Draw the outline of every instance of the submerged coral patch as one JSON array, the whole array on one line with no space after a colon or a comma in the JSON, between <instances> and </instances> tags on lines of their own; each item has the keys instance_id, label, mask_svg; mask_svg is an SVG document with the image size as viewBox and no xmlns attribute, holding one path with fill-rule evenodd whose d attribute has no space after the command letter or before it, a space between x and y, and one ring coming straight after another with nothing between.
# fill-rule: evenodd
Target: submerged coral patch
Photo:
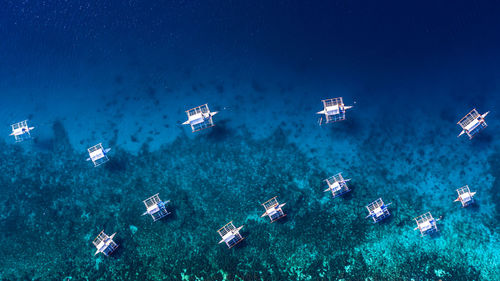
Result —
<instances>
[{"instance_id":1,"label":"submerged coral patch","mask_svg":"<svg viewBox=\"0 0 500 281\"><path fill-rule=\"evenodd\" d=\"M6 149L1 152L0 181L2 185L0 248L2 254L0 275L3 280L63 280L69 276L76 280L217 280L363 280L419 280L440 278L444 280L478 280L484 267L469 264L461 258L466 251L459 246L461 239L468 237L469 229L455 236L447 224L441 236L423 240L412 229L412 218L423 205L421 198L380 190L379 195L392 198L392 217L377 225L365 219L366 195L370 194L371 185L385 178L401 178L410 191L412 179L406 179L382 166L369 166L368 161L387 156L372 152L359 154L366 162L343 167L342 161L332 161L330 165L349 173L353 179L353 190L346 196L333 199L323 192L322 181L327 173L314 160L288 141L286 131L278 130L266 139L255 140L243 130L238 134L228 130L225 138L210 138L203 134L191 139L181 138L154 151L145 148L136 156L115 147L108 163L96 168L84 160L84 154L72 150L62 124L58 123L53 127L57 136L54 140L54 154L43 150L28 153L18 146L5 145ZM142 200L156 193L170 202L171 215L153 223L149 216L140 216L145 211ZM232 249L217 244L219 239L216 230L229 221L245 226L240 233L247 238ZM95 256L91 240L103 229L108 233L118 232L114 240L121 246L109 257ZM260 203L274 196L279 196L280 202L286 202L286 217L271 224L268 219L259 217L263 210ZM360 146L379 146L385 143L365 143ZM485 243L484 236L473 236Z\"/></svg>"}]
</instances>

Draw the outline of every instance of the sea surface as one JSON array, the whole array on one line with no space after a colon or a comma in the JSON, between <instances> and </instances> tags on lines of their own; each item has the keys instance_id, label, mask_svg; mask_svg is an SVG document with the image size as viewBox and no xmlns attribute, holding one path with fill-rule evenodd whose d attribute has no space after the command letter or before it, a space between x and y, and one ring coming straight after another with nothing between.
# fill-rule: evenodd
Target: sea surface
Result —
<instances>
[{"instance_id":1,"label":"sea surface","mask_svg":"<svg viewBox=\"0 0 500 281\"><path fill-rule=\"evenodd\" d=\"M0 280L265 280L415 280L500 280L500 4L495 1L264 1L177 1L61 1L11 1L0 1L0 231ZM186 110L204 104L217 113L213 118L215 126L195 133L182 122L187 120ZM323 99L341 97L349 108L343 121L318 126ZM456 123L474 108L481 114L488 112L487 127L471 140L466 136L457 137L462 129ZM154 223L142 201L157 193L171 214ZM245 239L230 250L221 240L217 230L231 220ZM341 172L351 191L335 199L326 189L325 179ZM95 254L94 238L103 230L120 246L109 256ZM380 197L387 203L391 216L376 224L368 217L367 205ZM261 204L276 195L287 216L273 223L261 214L265 211ZM87 148L99 143L109 149L109 161L95 168L88 160ZM437 233L421 237L414 219L429 211L436 220ZM10 125L28 119L32 138L16 143ZM462 209L455 190L466 185L476 194L472 205Z\"/></svg>"}]
</instances>

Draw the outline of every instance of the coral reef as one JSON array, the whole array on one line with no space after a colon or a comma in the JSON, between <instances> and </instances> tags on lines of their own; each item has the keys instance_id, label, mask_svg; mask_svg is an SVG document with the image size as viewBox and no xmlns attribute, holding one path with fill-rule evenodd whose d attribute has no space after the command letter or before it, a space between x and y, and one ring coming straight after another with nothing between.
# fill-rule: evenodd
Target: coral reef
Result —
<instances>
[{"instance_id":1,"label":"coral reef","mask_svg":"<svg viewBox=\"0 0 500 281\"><path fill-rule=\"evenodd\" d=\"M357 147L356 161L347 167L343 159L331 159L330 166L349 173L353 191L346 196L333 200L323 193L321 182L329 173L312 157L287 140L289 132L279 129L266 139L255 140L242 128L237 132L227 128L215 128L191 138L182 137L151 152L145 144L137 156L116 147L112 148L111 161L96 169L84 161L85 155L72 149L62 123L56 122L53 127L54 135L50 149L44 150L2 143L0 174L1 192L0 211L0 269L0 280L432 280L490 280L499 273L498 250L489 246L498 244L498 236L490 225L499 218L484 219L476 210L462 210L451 203L443 207L440 200L450 200L437 197L424 201L418 178L428 178L427 169L442 169L458 159L451 159L429 146L422 153L408 147L414 145L404 132L391 140L369 134ZM472 215L448 215L439 223L442 233L436 237L422 239L417 232L413 232L413 217L431 208L436 216L471 211ZM375 226L365 219L365 206L373 195L374 186L378 195L393 201L391 218ZM242 233L247 239L231 250L219 244L216 230L230 220L245 225ZM171 215L155 223L147 216L140 216L144 212L142 200L156 193L170 202ZM117 232L116 241L121 245L111 257L93 256L94 249L91 242L102 228L109 233ZM273 224L258 216L263 212L261 203L275 195L288 204L283 208L289 216ZM490 163L498 174L497 158L492 157ZM434 189L435 178L423 182ZM450 175L443 175L442 181L449 180ZM373 133L386 129L375 127Z\"/></svg>"}]
</instances>

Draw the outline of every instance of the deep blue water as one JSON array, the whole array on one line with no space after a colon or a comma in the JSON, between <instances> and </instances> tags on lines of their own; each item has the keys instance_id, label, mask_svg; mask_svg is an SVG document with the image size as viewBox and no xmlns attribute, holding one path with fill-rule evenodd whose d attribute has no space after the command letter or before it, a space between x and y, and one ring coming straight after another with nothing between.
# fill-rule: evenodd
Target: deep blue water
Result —
<instances>
[{"instance_id":1,"label":"deep blue water","mask_svg":"<svg viewBox=\"0 0 500 281\"><path fill-rule=\"evenodd\" d=\"M413 3L365 1L4 1L0 2L0 124L3 132L0 168L0 280L500 280L500 180L499 118L500 4L493 1L422 1ZM219 114L213 118L216 126L195 134L181 124L186 118L185 110L206 103ZM318 127L316 112L322 109L321 99L340 97L350 106L345 121ZM481 113L491 111L486 120L488 127L471 140L462 135L456 123L474 107ZM171 215L155 223L144 212L143 200L157 193L170 204ZM334 200L325 190L323 179L340 172L350 180L351 192ZM231 250L219 243L217 229L232 220L246 239ZM94 256L93 240L102 230L114 236L120 246L110 257ZM380 197L390 204L391 217L376 225L370 223L365 206ZM264 210L260 204L277 195L287 217L273 224L260 216ZM438 235L420 238L414 218L428 211L437 219ZM96 168L86 161L88 147L100 143L111 148L110 161ZM9 134L11 124L27 119L34 127L32 139L17 144ZM477 192L475 204L464 209L455 201L456 189L466 185Z\"/></svg>"}]
</instances>

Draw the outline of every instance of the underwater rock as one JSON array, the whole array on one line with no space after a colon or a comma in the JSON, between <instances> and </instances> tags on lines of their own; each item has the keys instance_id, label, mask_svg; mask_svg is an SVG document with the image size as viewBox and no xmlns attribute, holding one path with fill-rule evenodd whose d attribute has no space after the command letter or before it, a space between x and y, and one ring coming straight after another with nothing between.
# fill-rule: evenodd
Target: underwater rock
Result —
<instances>
[{"instance_id":1,"label":"underwater rock","mask_svg":"<svg viewBox=\"0 0 500 281\"><path fill-rule=\"evenodd\" d=\"M71 149L71 147L68 135L61 121L58 120L54 122L52 127L54 136L53 147L54 153L63 153Z\"/></svg>"},{"instance_id":2,"label":"underwater rock","mask_svg":"<svg viewBox=\"0 0 500 281\"><path fill-rule=\"evenodd\" d=\"M137 231L139 229L135 226L133 225L130 225L129 228L133 236Z\"/></svg>"}]
</instances>

